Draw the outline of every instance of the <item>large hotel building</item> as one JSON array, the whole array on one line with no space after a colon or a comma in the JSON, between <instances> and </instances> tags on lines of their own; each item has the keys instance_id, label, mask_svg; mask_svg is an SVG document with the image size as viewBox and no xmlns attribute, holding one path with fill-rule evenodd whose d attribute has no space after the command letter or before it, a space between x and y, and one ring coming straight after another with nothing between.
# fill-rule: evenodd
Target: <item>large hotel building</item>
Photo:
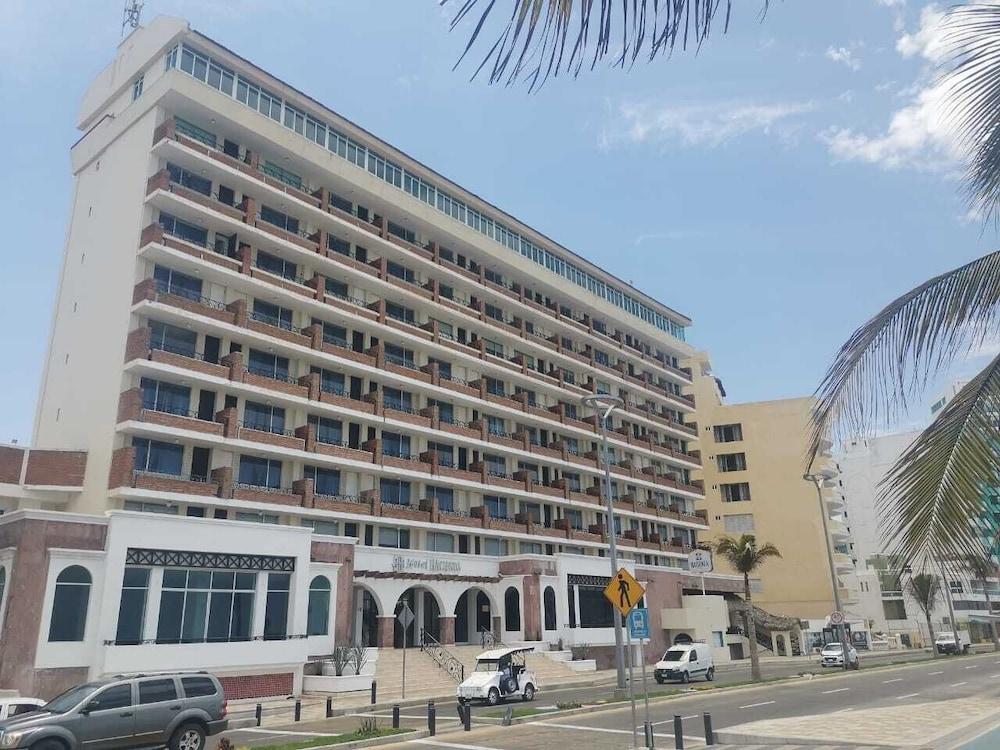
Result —
<instances>
[{"instance_id":1,"label":"large hotel building","mask_svg":"<svg viewBox=\"0 0 1000 750\"><path fill-rule=\"evenodd\" d=\"M609 579L608 534L615 533L623 563L646 585L655 652L674 637L660 614L680 610L702 582L686 573L686 556L709 525L696 504L705 493L690 473L700 467L690 372L678 364L695 352L683 339L688 319L543 236L179 21L162 16L133 32L84 95L72 157L75 182L61 278L32 447L0 447L0 686L42 696L86 677L148 669L205 668L224 674L235 698L299 692L305 661L349 642L387 649L431 637L445 644L480 643L486 632L508 643L588 643L599 653L613 643L611 610L601 593ZM580 398L607 392L625 401L608 425L615 525L606 525L599 421ZM715 575L707 583L720 597L741 587L732 576ZM393 615L404 600L417 614L406 635ZM724 649L725 620L713 632L713 648Z\"/></svg>"}]
</instances>

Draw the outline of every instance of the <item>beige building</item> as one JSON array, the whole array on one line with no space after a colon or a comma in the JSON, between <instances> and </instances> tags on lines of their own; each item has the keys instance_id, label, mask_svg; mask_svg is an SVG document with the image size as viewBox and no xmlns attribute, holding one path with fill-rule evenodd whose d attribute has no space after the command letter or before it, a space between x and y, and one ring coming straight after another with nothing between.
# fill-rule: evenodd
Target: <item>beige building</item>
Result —
<instances>
[{"instance_id":1,"label":"beige building","mask_svg":"<svg viewBox=\"0 0 1000 750\"><path fill-rule=\"evenodd\" d=\"M803 479L805 454L808 442L811 397L736 404L724 404L725 393L720 383L712 374L707 356L701 355L690 363L695 376L693 384L703 459L704 502L711 531L702 537L712 541L723 535L755 534L758 540L775 544L783 557L768 560L754 584L753 599L756 605L774 614L807 619L824 619L835 607L821 513L826 511L828 531L833 541L835 567L842 578L853 571L850 535L838 476L825 481L823 511L814 484ZM858 599L841 578L841 600L845 609ZM827 453L813 470L839 470ZM716 571L730 572L721 561L716 561Z\"/></svg>"}]
</instances>

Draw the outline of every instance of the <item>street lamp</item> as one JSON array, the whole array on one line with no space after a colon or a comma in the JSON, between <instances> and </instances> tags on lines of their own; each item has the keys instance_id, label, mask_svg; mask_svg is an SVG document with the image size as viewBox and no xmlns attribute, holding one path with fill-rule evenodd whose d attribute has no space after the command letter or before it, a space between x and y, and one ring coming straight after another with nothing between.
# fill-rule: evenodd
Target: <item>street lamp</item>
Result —
<instances>
[{"instance_id":1,"label":"street lamp","mask_svg":"<svg viewBox=\"0 0 1000 750\"><path fill-rule=\"evenodd\" d=\"M825 544L833 589L834 605L837 612L843 612L839 588L839 583L834 563L832 544L828 528L827 513L822 494L822 486L825 481L833 479L837 473L830 469L824 469L816 473L807 473L803 475L803 479L815 484L819 503ZM842 623L838 626L834 625L839 631L843 657L843 667L845 671L849 668L848 657L848 646L846 636L846 624Z\"/></svg>"},{"instance_id":2,"label":"street lamp","mask_svg":"<svg viewBox=\"0 0 1000 750\"><path fill-rule=\"evenodd\" d=\"M611 581L617 576L618 568L616 534L611 486L611 477L608 451L607 420L615 409L624 407L624 399L608 394L588 394L581 398L582 404L593 409L599 417L600 432L602 437L602 456L604 465L605 483L604 491L606 506L608 537L610 544L610 557ZM613 616L615 640L617 681L618 690L626 689L625 675L622 625L620 615Z\"/></svg>"}]
</instances>

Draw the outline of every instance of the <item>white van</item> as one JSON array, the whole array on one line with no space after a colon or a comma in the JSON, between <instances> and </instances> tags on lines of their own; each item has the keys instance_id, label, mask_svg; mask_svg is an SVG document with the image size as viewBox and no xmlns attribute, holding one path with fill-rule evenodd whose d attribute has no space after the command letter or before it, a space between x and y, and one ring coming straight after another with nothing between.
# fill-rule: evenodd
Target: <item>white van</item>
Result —
<instances>
[{"instance_id":1,"label":"white van","mask_svg":"<svg viewBox=\"0 0 1000 750\"><path fill-rule=\"evenodd\" d=\"M967 654L970 648L971 640L968 631L959 631L957 641L955 631L943 631L937 634L935 641L935 648L939 654Z\"/></svg>"},{"instance_id":2,"label":"white van","mask_svg":"<svg viewBox=\"0 0 1000 750\"><path fill-rule=\"evenodd\" d=\"M676 644L668 649L654 667L654 676L658 684L662 684L667 681L679 681L686 684L694 677L704 677L708 682L714 679L715 670L710 647L704 642L683 644Z\"/></svg>"}]
</instances>

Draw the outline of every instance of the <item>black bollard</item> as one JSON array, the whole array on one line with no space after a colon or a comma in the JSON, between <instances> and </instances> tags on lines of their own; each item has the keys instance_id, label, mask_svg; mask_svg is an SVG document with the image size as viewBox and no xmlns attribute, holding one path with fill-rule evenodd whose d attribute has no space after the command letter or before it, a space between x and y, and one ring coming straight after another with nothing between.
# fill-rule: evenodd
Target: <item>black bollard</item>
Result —
<instances>
[{"instance_id":1,"label":"black bollard","mask_svg":"<svg viewBox=\"0 0 1000 750\"><path fill-rule=\"evenodd\" d=\"M398 704L395 704L392 709L392 728L398 729L400 725L400 708Z\"/></svg>"},{"instance_id":2,"label":"black bollard","mask_svg":"<svg viewBox=\"0 0 1000 750\"><path fill-rule=\"evenodd\" d=\"M712 725L711 713L705 712L703 715L705 738L706 745L715 745L715 737Z\"/></svg>"},{"instance_id":3,"label":"black bollard","mask_svg":"<svg viewBox=\"0 0 1000 750\"><path fill-rule=\"evenodd\" d=\"M647 721L648 722L644 722L644 731L646 747L649 750L655 750L654 730L652 723Z\"/></svg>"},{"instance_id":4,"label":"black bollard","mask_svg":"<svg viewBox=\"0 0 1000 750\"><path fill-rule=\"evenodd\" d=\"M326 718L330 718L333 714L332 697L327 697L326 700L325 710L325 714Z\"/></svg>"},{"instance_id":5,"label":"black bollard","mask_svg":"<svg viewBox=\"0 0 1000 750\"><path fill-rule=\"evenodd\" d=\"M464 706L463 727L464 731L471 731L471 704L465 704Z\"/></svg>"},{"instance_id":6,"label":"black bollard","mask_svg":"<svg viewBox=\"0 0 1000 750\"><path fill-rule=\"evenodd\" d=\"M684 746L683 733L683 726L682 717L679 715L674 715L673 721L675 744L675 750L683 750Z\"/></svg>"},{"instance_id":7,"label":"black bollard","mask_svg":"<svg viewBox=\"0 0 1000 750\"><path fill-rule=\"evenodd\" d=\"M301 719L301 701L296 699L294 707L294 721L298 723Z\"/></svg>"},{"instance_id":8,"label":"black bollard","mask_svg":"<svg viewBox=\"0 0 1000 750\"><path fill-rule=\"evenodd\" d=\"M376 704L377 700L377 681L373 680L371 687L371 703L372 705Z\"/></svg>"},{"instance_id":9,"label":"black bollard","mask_svg":"<svg viewBox=\"0 0 1000 750\"><path fill-rule=\"evenodd\" d=\"M262 706L259 702L256 706L255 712L256 726L260 727L262 718Z\"/></svg>"},{"instance_id":10,"label":"black bollard","mask_svg":"<svg viewBox=\"0 0 1000 750\"><path fill-rule=\"evenodd\" d=\"M434 737L436 733L436 709L433 701L428 701L427 716L429 735Z\"/></svg>"}]
</instances>

